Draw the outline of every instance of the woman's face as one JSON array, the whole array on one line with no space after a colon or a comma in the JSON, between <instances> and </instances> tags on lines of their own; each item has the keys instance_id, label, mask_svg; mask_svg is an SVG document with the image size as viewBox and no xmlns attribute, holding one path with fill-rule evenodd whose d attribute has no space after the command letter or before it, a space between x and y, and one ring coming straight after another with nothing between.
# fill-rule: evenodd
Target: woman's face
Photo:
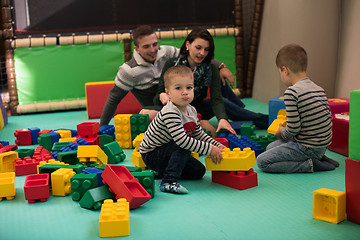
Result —
<instances>
[{"instance_id":1,"label":"woman's face","mask_svg":"<svg viewBox=\"0 0 360 240\"><path fill-rule=\"evenodd\" d=\"M210 45L208 41L201 38L196 38L191 44L188 40L186 43L186 46L189 52L188 59L189 62L191 66L194 66L202 62L206 57L209 53Z\"/></svg>"}]
</instances>

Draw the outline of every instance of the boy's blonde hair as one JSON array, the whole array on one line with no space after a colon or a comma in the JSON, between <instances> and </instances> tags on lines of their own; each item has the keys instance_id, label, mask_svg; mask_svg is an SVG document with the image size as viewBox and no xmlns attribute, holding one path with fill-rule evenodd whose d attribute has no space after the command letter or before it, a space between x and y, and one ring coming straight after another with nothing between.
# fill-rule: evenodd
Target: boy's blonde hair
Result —
<instances>
[{"instance_id":1,"label":"boy's blonde hair","mask_svg":"<svg viewBox=\"0 0 360 240\"><path fill-rule=\"evenodd\" d=\"M294 73L302 72L306 72L307 66L307 54L304 48L299 45L295 44L288 44L281 48L278 53L276 57L276 63L277 67L281 69L284 66L288 68Z\"/></svg>"},{"instance_id":2,"label":"boy's blonde hair","mask_svg":"<svg viewBox=\"0 0 360 240\"><path fill-rule=\"evenodd\" d=\"M171 80L176 76L186 77L190 77L193 78L193 73L189 67L182 65L178 65L170 68L165 72L164 77L164 82L165 88L168 88L171 84Z\"/></svg>"}]
</instances>

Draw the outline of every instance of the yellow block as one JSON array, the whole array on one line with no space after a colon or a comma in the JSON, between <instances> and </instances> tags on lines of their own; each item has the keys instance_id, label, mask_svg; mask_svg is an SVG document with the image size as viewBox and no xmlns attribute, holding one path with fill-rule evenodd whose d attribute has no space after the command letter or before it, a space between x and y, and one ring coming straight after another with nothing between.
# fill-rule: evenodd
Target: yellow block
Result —
<instances>
[{"instance_id":1,"label":"yellow block","mask_svg":"<svg viewBox=\"0 0 360 240\"><path fill-rule=\"evenodd\" d=\"M313 218L316 219L336 224L344 220L345 219L346 205L346 193L344 192L323 188L313 191Z\"/></svg>"},{"instance_id":2,"label":"yellow block","mask_svg":"<svg viewBox=\"0 0 360 240\"><path fill-rule=\"evenodd\" d=\"M74 142L76 139L76 137L71 137L69 138L61 138L60 137L59 142Z\"/></svg>"},{"instance_id":3,"label":"yellow block","mask_svg":"<svg viewBox=\"0 0 360 240\"><path fill-rule=\"evenodd\" d=\"M132 157L132 161L133 165L137 167L141 167L143 171L147 167L146 164L143 162L140 152L134 150L131 155Z\"/></svg>"},{"instance_id":4,"label":"yellow block","mask_svg":"<svg viewBox=\"0 0 360 240\"><path fill-rule=\"evenodd\" d=\"M144 133L139 133L141 134L137 135L133 141L133 147L136 149L133 151L138 151L139 149L139 147L143 139L144 135Z\"/></svg>"},{"instance_id":5,"label":"yellow block","mask_svg":"<svg viewBox=\"0 0 360 240\"><path fill-rule=\"evenodd\" d=\"M80 163L95 163L99 165L102 165L107 164L108 158L108 157L98 145L80 145L79 147L78 145L77 155L77 159L78 157Z\"/></svg>"},{"instance_id":6,"label":"yellow block","mask_svg":"<svg viewBox=\"0 0 360 240\"><path fill-rule=\"evenodd\" d=\"M0 173L0 202L4 196L7 200L13 200L16 194L15 185L15 172L8 172L6 173Z\"/></svg>"},{"instance_id":7,"label":"yellow block","mask_svg":"<svg viewBox=\"0 0 360 240\"><path fill-rule=\"evenodd\" d=\"M0 153L0 173L11 172L15 172L14 162L17 157L18 159L18 152L12 151L7 151L9 152Z\"/></svg>"},{"instance_id":8,"label":"yellow block","mask_svg":"<svg viewBox=\"0 0 360 240\"><path fill-rule=\"evenodd\" d=\"M0 110L0 130L5 126L4 121L4 120L1 109Z\"/></svg>"},{"instance_id":9,"label":"yellow block","mask_svg":"<svg viewBox=\"0 0 360 240\"><path fill-rule=\"evenodd\" d=\"M223 159L220 164L214 164L210 156L205 157L206 168L207 170L212 171L247 171L251 169L256 163L255 152L249 148L244 148L242 152L240 148L235 148L231 151L229 148L225 148L222 153Z\"/></svg>"},{"instance_id":10,"label":"yellow block","mask_svg":"<svg viewBox=\"0 0 360 240\"><path fill-rule=\"evenodd\" d=\"M275 134L277 131L279 127L280 122L284 128L286 125L287 120L286 117L286 109L280 109L277 115L277 119L274 120L271 125L267 128L268 133L273 134Z\"/></svg>"},{"instance_id":11,"label":"yellow block","mask_svg":"<svg viewBox=\"0 0 360 240\"><path fill-rule=\"evenodd\" d=\"M54 159L49 159L48 162L44 161L40 161L38 165L37 166L37 172L39 175L39 167L47 164L56 165L70 165L63 162L57 161Z\"/></svg>"},{"instance_id":12,"label":"yellow block","mask_svg":"<svg viewBox=\"0 0 360 240\"><path fill-rule=\"evenodd\" d=\"M129 208L129 204L125 198L120 198L115 202L111 199L106 199L102 205L99 220L99 229L100 237L110 237L125 236L129 236L130 234Z\"/></svg>"},{"instance_id":13,"label":"yellow block","mask_svg":"<svg viewBox=\"0 0 360 240\"><path fill-rule=\"evenodd\" d=\"M191 156L198 160L199 160L199 153L193 152L191 152Z\"/></svg>"},{"instance_id":14,"label":"yellow block","mask_svg":"<svg viewBox=\"0 0 360 240\"><path fill-rule=\"evenodd\" d=\"M72 138L71 133L71 131L69 130L56 130L55 132L59 133L62 139L63 138Z\"/></svg>"},{"instance_id":15,"label":"yellow block","mask_svg":"<svg viewBox=\"0 0 360 240\"><path fill-rule=\"evenodd\" d=\"M75 175L76 173L72 170L74 169L66 168L61 168L51 173L52 194L54 196L65 196L71 193L71 185L70 181L71 177Z\"/></svg>"},{"instance_id":16,"label":"yellow block","mask_svg":"<svg viewBox=\"0 0 360 240\"><path fill-rule=\"evenodd\" d=\"M131 127L130 116L133 114L118 114L114 117L115 133L115 137L116 143L117 141L121 148L126 149L130 149L132 148L131 131Z\"/></svg>"}]
</instances>

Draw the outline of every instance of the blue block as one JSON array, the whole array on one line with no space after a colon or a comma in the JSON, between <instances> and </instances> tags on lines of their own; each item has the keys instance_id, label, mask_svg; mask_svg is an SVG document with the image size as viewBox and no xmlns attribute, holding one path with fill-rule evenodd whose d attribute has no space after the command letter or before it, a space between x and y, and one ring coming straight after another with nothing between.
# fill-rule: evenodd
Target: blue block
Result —
<instances>
[{"instance_id":1,"label":"blue block","mask_svg":"<svg viewBox=\"0 0 360 240\"><path fill-rule=\"evenodd\" d=\"M239 138L232 134L227 134L229 135L225 137L229 142L229 147L231 150L235 148L239 148L242 150L245 148L249 147L250 148L255 152L255 156L257 156L261 153L265 151L264 150L260 144L245 136L241 136L241 138Z\"/></svg>"},{"instance_id":2,"label":"blue block","mask_svg":"<svg viewBox=\"0 0 360 240\"><path fill-rule=\"evenodd\" d=\"M230 122L231 127L234 129L237 134L240 134L241 132L241 127L244 123L248 123L253 124L253 121L234 121Z\"/></svg>"},{"instance_id":3,"label":"blue block","mask_svg":"<svg viewBox=\"0 0 360 240\"><path fill-rule=\"evenodd\" d=\"M100 132L99 130L98 135L101 135L106 134L112 136L113 136L114 140L115 138L115 129L114 125L104 125L100 127Z\"/></svg>"},{"instance_id":4,"label":"blue block","mask_svg":"<svg viewBox=\"0 0 360 240\"><path fill-rule=\"evenodd\" d=\"M4 147L8 145L9 145L9 141L0 141L0 144Z\"/></svg>"},{"instance_id":5,"label":"blue block","mask_svg":"<svg viewBox=\"0 0 360 240\"><path fill-rule=\"evenodd\" d=\"M39 136L40 129L36 127L32 127L34 128L28 128L28 130L30 130L32 142L32 145L34 145L38 144L38 140L37 140Z\"/></svg>"},{"instance_id":6,"label":"blue block","mask_svg":"<svg viewBox=\"0 0 360 240\"><path fill-rule=\"evenodd\" d=\"M272 122L276 119L277 119L277 115L279 111L279 110L287 108L285 106L285 105L284 101L283 96L278 96L269 100L269 126L270 126Z\"/></svg>"},{"instance_id":7,"label":"blue block","mask_svg":"<svg viewBox=\"0 0 360 240\"><path fill-rule=\"evenodd\" d=\"M61 135L59 133L55 132L48 132L47 134L51 136L52 141L53 145L55 142L59 142L59 140L61 137Z\"/></svg>"},{"instance_id":8,"label":"blue block","mask_svg":"<svg viewBox=\"0 0 360 240\"><path fill-rule=\"evenodd\" d=\"M87 168L82 171L82 174L96 174L98 179L98 186L100 186L104 185L102 176L101 176L103 172L102 170L95 168Z\"/></svg>"}]
</instances>

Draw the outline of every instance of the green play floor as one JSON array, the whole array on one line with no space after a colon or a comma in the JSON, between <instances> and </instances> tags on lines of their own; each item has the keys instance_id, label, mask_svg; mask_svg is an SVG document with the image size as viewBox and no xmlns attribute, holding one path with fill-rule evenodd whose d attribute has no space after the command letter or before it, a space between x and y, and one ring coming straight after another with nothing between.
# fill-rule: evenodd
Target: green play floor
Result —
<instances>
[{"instance_id":1,"label":"green play floor","mask_svg":"<svg viewBox=\"0 0 360 240\"><path fill-rule=\"evenodd\" d=\"M159 180L155 180L156 188L155 197L140 207L130 211L130 236L120 239L172 239L207 239L227 239L231 240L238 239L303 239L307 240L360 239L360 225L346 220L338 224L334 224L318 220L312 219L312 192L320 188L327 188L341 191L345 191L345 157L328 150L327 155L339 161L341 166L334 171L309 174L275 174L263 173L254 165L254 169L258 176L258 186L253 188L241 191L211 182L211 172L207 172L201 181L180 181L191 193L184 195L178 195L163 193L158 190ZM64 197L58 197L50 196L47 202L30 204L25 200L23 189L25 176L15 178L16 196L14 200L4 200L0 202L0 240L21 239L99 239L99 230L98 223L100 211L94 211L81 208L78 203L73 201L70 196ZM0 140L10 141L14 145L15 138L13 134L17 129L33 127L38 127L42 130L62 128L75 129L77 124L88 121L86 111L74 111L26 115L9 117L9 123L0 133ZM247 109L267 113L267 105L250 99L244 99ZM122 164L131 166L131 150L125 150L127 157ZM199 159L204 163L204 156ZM264 130L256 132L263 134Z\"/></svg>"}]
</instances>

